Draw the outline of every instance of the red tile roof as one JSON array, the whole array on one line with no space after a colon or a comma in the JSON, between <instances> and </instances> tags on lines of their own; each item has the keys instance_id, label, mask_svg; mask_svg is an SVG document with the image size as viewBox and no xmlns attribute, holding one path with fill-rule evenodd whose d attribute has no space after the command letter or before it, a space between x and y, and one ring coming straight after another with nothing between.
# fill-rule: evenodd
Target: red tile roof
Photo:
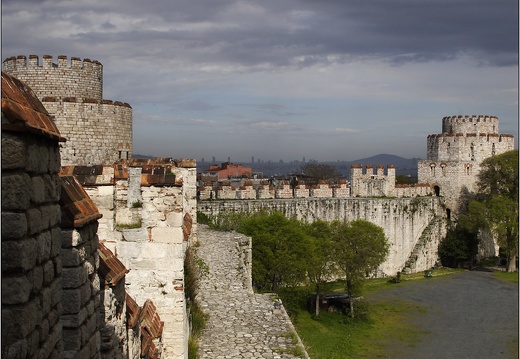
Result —
<instances>
[{"instance_id":1,"label":"red tile roof","mask_svg":"<svg viewBox=\"0 0 520 359\"><path fill-rule=\"evenodd\" d=\"M62 228L79 228L90 222L97 220L102 217L94 203L74 176L68 176L60 175L61 185L60 205L62 210Z\"/></svg>"},{"instance_id":2,"label":"red tile roof","mask_svg":"<svg viewBox=\"0 0 520 359\"><path fill-rule=\"evenodd\" d=\"M102 277L107 285L114 286L126 275L129 271L119 259L100 241L98 249L98 252L100 260L99 271L100 276Z\"/></svg>"},{"instance_id":3,"label":"red tile roof","mask_svg":"<svg viewBox=\"0 0 520 359\"><path fill-rule=\"evenodd\" d=\"M19 80L3 72L2 73L2 83L1 87L2 101L2 112L9 120L21 121L21 123L2 123L2 130L9 131L27 131L46 136L64 143L65 139L60 134L57 127L44 107L32 90L32 89Z\"/></svg>"}]
</instances>

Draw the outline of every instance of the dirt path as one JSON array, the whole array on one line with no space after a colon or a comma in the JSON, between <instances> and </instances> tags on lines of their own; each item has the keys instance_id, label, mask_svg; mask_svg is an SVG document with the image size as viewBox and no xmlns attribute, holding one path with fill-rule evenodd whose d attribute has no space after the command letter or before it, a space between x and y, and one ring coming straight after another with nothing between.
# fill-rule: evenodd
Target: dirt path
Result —
<instances>
[{"instance_id":1,"label":"dirt path","mask_svg":"<svg viewBox=\"0 0 520 359\"><path fill-rule=\"evenodd\" d=\"M401 286L397 285L392 289L374 293L368 299L372 301L381 301L404 300L413 302L425 307L427 312L417 316L413 320L420 330L428 333L420 337L421 341L412 348L398 342L389 345L385 358L414 359L459 359L518 358L519 312L519 298L518 285L508 284L495 279L491 273L472 271L448 276L444 278L421 281L412 285Z\"/></svg>"}]
</instances>

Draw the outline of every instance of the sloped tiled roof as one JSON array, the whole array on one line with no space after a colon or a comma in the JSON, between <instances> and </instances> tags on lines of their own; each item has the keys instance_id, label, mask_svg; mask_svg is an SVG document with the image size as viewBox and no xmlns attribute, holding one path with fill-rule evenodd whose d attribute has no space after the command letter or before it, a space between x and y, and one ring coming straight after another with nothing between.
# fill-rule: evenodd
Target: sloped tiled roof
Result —
<instances>
[{"instance_id":1,"label":"sloped tiled roof","mask_svg":"<svg viewBox=\"0 0 520 359\"><path fill-rule=\"evenodd\" d=\"M106 285L115 286L129 271L119 259L101 242L99 242L98 252L100 260L99 271L100 276L104 279Z\"/></svg>"},{"instance_id":2,"label":"sloped tiled roof","mask_svg":"<svg viewBox=\"0 0 520 359\"><path fill-rule=\"evenodd\" d=\"M3 72L2 73L1 95L2 97L2 113L9 119L17 122L9 123L2 123L2 131L27 131L46 136L64 143L65 139L60 134L59 130L42 104L36 96L30 87L19 80Z\"/></svg>"},{"instance_id":3,"label":"sloped tiled roof","mask_svg":"<svg viewBox=\"0 0 520 359\"><path fill-rule=\"evenodd\" d=\"M70 176L60 175L61 189L60 204L62 212L62 228L79 228L90 222L94 221L102 217L94 203L74 176Z\"/></svg>"},{"instance_id":4,"label":"sloped tiled roof","mask_svg":"<svg viewBox=\"0 0 520 359\"><path fill-rule=\"evenodd\" d=\"M132 328L136 327L139 321L140 314L141 312L141 308L131 296L127 293L126 294L126 300L127 312L126 310L127 318L127 326L128 328Z\"/></svg>"}]
</instances>

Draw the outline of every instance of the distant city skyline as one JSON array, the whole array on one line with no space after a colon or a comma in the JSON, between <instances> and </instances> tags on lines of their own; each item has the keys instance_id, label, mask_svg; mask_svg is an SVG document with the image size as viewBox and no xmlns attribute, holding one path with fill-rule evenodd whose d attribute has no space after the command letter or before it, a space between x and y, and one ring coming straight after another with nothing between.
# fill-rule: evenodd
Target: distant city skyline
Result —
<instances>
[{"instance_id":1,"label":"distant city skyline","mask_svg":"<svg viewBox=\"0 0 520 359\"><path fill-rule=\"evenodd\" d=\"M159 0L151 2L132 0L23 1L3 0L2 5L2 60L12 56L46 55L88 58L103 63L104 99L129 103L133 109L133 153L156 157L232 159L237 162L249 162L251 158L278 161L300 160L304 157L322 162L342 160L349 161L381 154L391 154L406 158L426 158L426 137L442 132L442 117L457 115L491 115L500 118L500 133L513 134L518 145L518 0L434 0L422 3L415 0L375 1L352 0L315 2L305 0L267 1L213 0L181 1Z\"/></svg>"}]
</instances>

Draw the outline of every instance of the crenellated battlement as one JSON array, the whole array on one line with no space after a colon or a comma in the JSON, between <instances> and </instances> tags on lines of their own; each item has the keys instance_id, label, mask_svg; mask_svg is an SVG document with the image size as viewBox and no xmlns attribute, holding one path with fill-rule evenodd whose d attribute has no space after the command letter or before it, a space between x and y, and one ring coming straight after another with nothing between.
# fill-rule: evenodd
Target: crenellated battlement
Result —
<instances>
[{"instance_id":1,"label":"crenellated battlement","mask_svg":"<svg viewBox=\"0 0 520 359\"><path fill-rule=\"evenodd\" d=\"M36 55L31 55L27 58L24 54L16 57L10 57L4 60L2 66L3 71L15 77L29 85L40 99L47 97L66 98L89 98L102 100L103 77L103 66L100 62L86 58L82 60L77 57L68 58L67 56L61 55L55 59L50 55L44 55L41 59Z\"/></svg>"},{"instance_id":2,"label":"crenellated battlement","mask_svg":"<svg viewBox=\"0 0 520 359\"><path fill-rule=\"evenodd\" d=\"M5 72L34 68L57 69L61 68L82 69L86 71L102 71L102 65L99 61L86 58L82 60L77 57L71 57L69 62L68 56L63 55L59 55L56 62L53 62L53 56L49 55L43 55L41 64L39 55L29 55L28 59L25 55L20 55L15 57L9 57L3 61L3 68Z\"/></svg>"},{"instance_id":3,"label":"crenellated battlement","mask_svg":"<svg viewBox=\"0 0 520 359\"><path fill-rule=\"evenodd\" d=\"M455 134L478 133L498 134L499 128L499 120L496 116L480 115L464 115L466 116L459 115L457 116L447 116L442 119L442 130L443 134Z\"/></svg>"},{"instance_id":4,"label":"crenellated battlement","mask_svg":"<svg viewBox=\"0 0 520 359\"><path fill-rule=\"evenodd\" d=\"M60 147L62 165L87 165L113 163L119 159L129 159L132 155L132 108L128 103L103 99L103 66L99 61L61 55L54 58L50 55L44 55L41 59L38 55L10 57L3 61L3 71L20 80L30 87L52 117L63 136L67 138L67 142Z\"/></svg>"},{"instance_id":5,"label":"crenellated battlement","mask_svg":"<svg viewBox=\"0 0 520 359\"><path fill-rule=\"evenodd\" d=\"M478 174L480 170L480 165L485 159L514 149L514 137L509 134L499 134L499 120L497 116L479 115L460 115L456 116L447 116L442 119L442 134L432 134L427 137L427 159L419 161L418 168L418 178L420 183L429 183L435 190L436 194L447 197L446 207L456 213L460 205L459 200L462 191L475 191Z\"/></svg>"}]
</instances>

